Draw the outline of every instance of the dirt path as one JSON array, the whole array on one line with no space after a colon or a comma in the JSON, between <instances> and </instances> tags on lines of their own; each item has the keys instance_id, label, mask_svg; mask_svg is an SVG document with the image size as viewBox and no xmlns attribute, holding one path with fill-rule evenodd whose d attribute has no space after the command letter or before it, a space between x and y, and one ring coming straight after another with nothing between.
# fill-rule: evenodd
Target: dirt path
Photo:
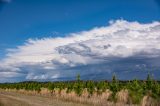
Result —
<instances>
[{"instance_id":1,"label":"dirt path","mask_svg":"<svg viewBox=\"0 0 160 106\"><path fill-rule=\"evenodd\" d=\"M35 96L28 95L16 93L14 92L0 92L0 106L86 106L88 105L81 104L70 102L64 101L57 99L49 97Z\"/></svg>"}]
</instances>

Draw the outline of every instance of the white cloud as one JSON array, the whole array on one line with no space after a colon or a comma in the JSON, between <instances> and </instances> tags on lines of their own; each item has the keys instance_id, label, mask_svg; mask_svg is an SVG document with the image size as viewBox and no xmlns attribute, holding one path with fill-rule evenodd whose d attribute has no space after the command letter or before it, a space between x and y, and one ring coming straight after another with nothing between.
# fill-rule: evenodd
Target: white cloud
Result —
<instances>
[{"instance_id":1,"label":"white cloud","mask_svg":"<svg viewBox=\"0 0 160 106\"><path fill-rule=\"evenodd\" d=\"M0 72L0 77L5 77L5 78L17 76L18 74L15 72Z\"/></svg>"},{"instance_id":2,"label":"white cloud","mask_svg":"<svg viewBox=\"0 0 160 106\"><path fill-rule=\"evenodd\" d=\"M13 49L8 49L8 53L7 53L5 58L1 61L0 70L19 71L24 71L24 68L26 68L25 71L27 71L26 79L55 79L62 76L62 72L67 74L66 69L71 67L84 66L90 64L98 64L105 61L109 58L125 58L137 56L142 57L160 57L160 22L154 22L146 24L142 24L137 22L130 22L123 20L119 20L115 21L111 21L109 26L97 27L92 29L88 31L83 31L81 32L68 34L66 37L49 38L37 39L30 39L26 41L24 45L18 46ZM40 74L39 73L39 69L41 69ZM64 75L65 77L69 74Z\"/></svg>"}]
</instances>

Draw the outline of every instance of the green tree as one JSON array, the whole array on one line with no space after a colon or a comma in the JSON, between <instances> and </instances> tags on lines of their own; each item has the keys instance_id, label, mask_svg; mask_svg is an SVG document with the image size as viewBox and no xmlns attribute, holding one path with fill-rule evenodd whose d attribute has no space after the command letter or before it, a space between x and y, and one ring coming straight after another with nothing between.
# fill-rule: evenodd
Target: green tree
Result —
<instances>
[{"instance_id":1,"label":"green tree","mask_svg":"<svg viewBox=\"0 0 160 106\"><path fill-rule=\"evenodd\" d=\"M35 87L35 92L36 90L38 94L39 93L41 92L41 87L42 86L38 85Z\"/></svg>"},{"instance_id":2,"label":"green tree","mask_svg":"<svg viewBox=\"0 0 160 106\"><path fill-rule=\"evenodd\" d=\"M116 95L117 92L121 90L120 89L119 83L117 79L115 74L113 74L112 79L112 81L109 85L109 87L112 92L112 94L109 99L110 100L116 101L117 100Z\"/></svg>"},{"instance_id":3,"label":"green tree","mask_svg":"<svg viewBox=\"0 0 160 106\"><path fill-rule=\"evenodd\" d=\"M135 78L135 81L134 79L132 83L129 83L128 87L129 91L129 94L131 98L130 101L134 104L139 104L141 101L144 95L144 91L142 85L141 87L142 83L141 83L137 80Z\"/></svg>"},{"instance_id":4,"label":"green tree","mask_svg":"<svg viewBox=\"0 0 160 106\"><path fill-rule=\"evenodd\" d=\"M48 88L48 90L50 91L51 97L53 94L55 86L54 83L49 83Z\"/></svg>"},{"instance_id":5,"label":"green tree","mask_svg":"<svg viewBox=\"0 0 160 106\"><path fill-rule=\"evenodd\" d=\"M82 96L81 95L83 91L83 85L81 81L80 80L80 75L78 73L77 78L77 79L74 85L74 87L75 91L78 96Z\"/></svg>"},{"instance_id":6,"label":"green tree","mask_svg":"<svg viewBox=\"0 0 160 106\"><path fill-rule=\"evenodd\" d=\"M94 91L95 91L95 85L93 81L88 81L87 84L87 90L89 93L89 97L91 97L92 96Z\"/></svg>"},{"instance_id":7,"label":"green tree","mask_svg":"<svg viewBox=\"0 0 160 106\"><path fill-rule=\"evenodd\" d=\"M153 86L153 80L151 78L150 74L147 75L146 88L149 90L151 90Z\"/></svg>"},{"instance_id":8,"label":"green tree","mask_svg":"<svg viewBox=\"0 0 160 106\"><path fill-rule=\"evenodd\" d=\"M97 87L95 88L97 88L97 92L98 94L102 94L102 92L105 92L107 88L107 83L105 81L101 81L97 83Z\"/></svg>"}]
</instances>

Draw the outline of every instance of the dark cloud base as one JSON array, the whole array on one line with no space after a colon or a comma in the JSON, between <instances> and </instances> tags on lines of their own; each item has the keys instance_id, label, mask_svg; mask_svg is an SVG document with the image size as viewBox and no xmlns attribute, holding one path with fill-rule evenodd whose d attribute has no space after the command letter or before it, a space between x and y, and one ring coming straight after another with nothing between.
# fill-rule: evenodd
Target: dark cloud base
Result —
<instances>
[{"instance_id":1,"label":"dark cloud base","mask_svg":"<svg viewBox=\"0 0 160 106\"><path fill-rule=\"evenodd\" d=\"M154 79L159 80L160 80L160 63L158 64L150 64L153 63L158 63L156 62L160 60L160 58L144 58L130 57L132 58L116 59L109 62L108 61L103 63L97 64L84 65L70 68L66 68L66 71L59 71L61 76L61 77L54 79L45 79L46 82L47 81L67 81L74 80L76 79L76 75L79 74L81 75L81 79L84 80L111 80L113 74L116 74L117 78L121 80L131 80L136 79L145 80L148 74L149 73ZM44 81L44 80L35 80L38 81Z\"/></svg>"}]
</instances>

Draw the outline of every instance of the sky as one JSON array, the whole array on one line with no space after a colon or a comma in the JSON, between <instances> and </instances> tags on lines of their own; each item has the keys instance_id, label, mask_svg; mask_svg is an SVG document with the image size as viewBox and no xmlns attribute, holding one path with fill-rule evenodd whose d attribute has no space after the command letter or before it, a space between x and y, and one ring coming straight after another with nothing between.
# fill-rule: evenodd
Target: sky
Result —
<instances>
[{"instance_id":1,"label":"sky","mask_svg":"<svg viewBox=\"0 0 160 106\"><path fill-rule=\"evenodd\" d=\"M0 82L13 82L30 80L43 81L74 80L76 75L80 74L82 79L87 80L91 79L98 80L111 79L114 72L120 80L127 80L136 78L139 79L144 79L148 73L151 73L154 78L160 80L160 0L0 0Z\"/></svg>"}]
</instances>

